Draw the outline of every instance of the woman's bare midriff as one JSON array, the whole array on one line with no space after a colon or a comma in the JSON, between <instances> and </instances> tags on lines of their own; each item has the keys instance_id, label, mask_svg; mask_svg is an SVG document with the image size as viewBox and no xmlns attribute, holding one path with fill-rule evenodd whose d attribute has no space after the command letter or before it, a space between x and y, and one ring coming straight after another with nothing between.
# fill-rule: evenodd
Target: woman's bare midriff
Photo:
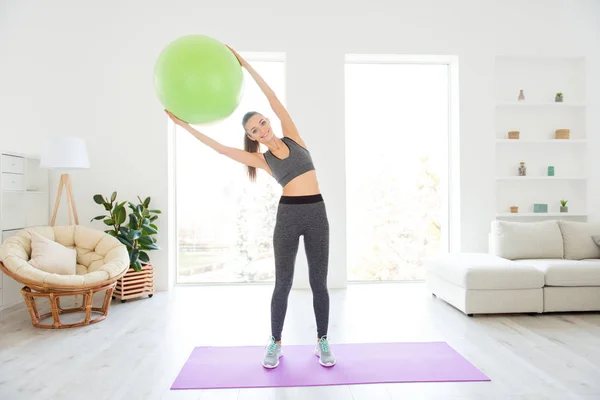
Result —
<instances>
[{"instance_id":1,"label":"woman's bare midriff","mask_svg":"<svg viewBox=\"0 0 600 400\"><path fill-rule=\"evenodd\" d=\"M283 187L283 191L282 195L287 196L302 196L309 195L320 194L320 191L315 170L311 170L295 178Z\"/></svg>"}]
</instances>

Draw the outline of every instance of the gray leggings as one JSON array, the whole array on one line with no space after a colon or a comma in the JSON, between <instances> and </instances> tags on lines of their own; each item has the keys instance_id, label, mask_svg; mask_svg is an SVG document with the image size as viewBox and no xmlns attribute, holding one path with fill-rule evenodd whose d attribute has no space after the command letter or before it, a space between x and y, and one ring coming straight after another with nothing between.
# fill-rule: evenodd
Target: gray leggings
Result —
<instances>
[{"instance_id":1,"label":"gray leggings","mask_svg":"<svg viewBox=\"0 0 600 400\"><path fill-rule=\"evenodd\" d=\"M282 196L279 202L273 240L275 263L275 285L271 302L271 321L272 335L276 341L280 341L287 309L288 298L292 285L296 258L299 246L299 237L303 236L309 271L309 279L313 297L313 305L317 326L318 339L327 335L329 316L329 296L327 284L329 249L329 226L325 204L321 195L314 195L293 197L289 196Z\"/></svg>"}]
</instances>

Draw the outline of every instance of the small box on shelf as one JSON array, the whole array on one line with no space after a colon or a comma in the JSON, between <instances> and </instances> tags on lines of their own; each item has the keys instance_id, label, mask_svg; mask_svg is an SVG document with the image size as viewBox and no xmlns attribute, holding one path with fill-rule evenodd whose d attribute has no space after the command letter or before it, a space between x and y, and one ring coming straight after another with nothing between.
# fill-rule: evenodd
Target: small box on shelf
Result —
<instances>
[{"instance_id":1,"label":"small box on shelf","mask_svg":"<svg viewBox=\"0 0 600 400\"><path fill-rule=\"evenodd\" d=\"M570 129L557 129L555 132L555 138L558 139L570 139Z\"/></svg>"},{"instance_id":2,"label":"small box on shelf","mask_svg":"<svg viewBox=\"0 0 600 400\"><path fill-rule=\"evenodd\" d=\"M509 131L508 134L508 139L519 139L520 137L520 132L518 131Z\"/></svg>"}]
</instances>

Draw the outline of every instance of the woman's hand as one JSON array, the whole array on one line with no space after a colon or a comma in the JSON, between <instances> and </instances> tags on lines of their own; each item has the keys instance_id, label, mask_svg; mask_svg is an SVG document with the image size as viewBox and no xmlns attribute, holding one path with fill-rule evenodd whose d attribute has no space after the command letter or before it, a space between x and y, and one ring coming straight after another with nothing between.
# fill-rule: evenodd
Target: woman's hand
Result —
<instances>
[{"instance_id":1,"label":"woman's hand","mask_svg":"<svg viewBox=\"0 0 600 400\"><path fill-rule=\"evenodd\" d=\"M234 49L227 45L226 45L233 54L235 55L239 62L242 67L246 67L248 64Z\"/></svg>"},{"instance_id":2,"label":"woman's hand","mask_svg":"<svg viewBox=\"0 0 600 400\"><path fill-rule=\"evenodd\" d=\"M184 127L189 126L189 124L187 122L183 121L178 118L172 113L169 111L165 109L166 114L172 119L175 124Z\"/></svg>"}]
</instances>

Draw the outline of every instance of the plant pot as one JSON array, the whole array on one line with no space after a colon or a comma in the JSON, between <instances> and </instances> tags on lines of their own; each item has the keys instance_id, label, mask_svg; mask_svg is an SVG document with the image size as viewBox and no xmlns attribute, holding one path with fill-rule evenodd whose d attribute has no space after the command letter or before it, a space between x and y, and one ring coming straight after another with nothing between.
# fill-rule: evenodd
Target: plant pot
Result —
<instances>
[{"instance_id":1,"label":"plant pot","mask_svg":"<svg viewBox=\"0 0 600 400\"><path fill-rule=\"evenodd\" d=\"M555 102L563 102L563 97L561 96L556 96L555 98Z\"/></svg>"},{"instance_id":2,"label":"plant pot","mask_svg":"<svg viewBox=\"0 0 600 400\"><path fill-rule=\"evenodd\" d=\"M129 268L125 275L120 279L117 282L113 295L113 299L119 299L123 303L129 299L147 296L151 298L154 293L154 268L152 264L142 264L142 271L136 272L133 268Z\"/></svg>"},{"instance_id":3,"label":"plant pot","mask_svg":"<svg viewBox=\"0 0 600 400\"><path fill-rule=\"evenodd\" d=\"M560 212L563 213L569 212L568 211L568 206L561 206L560 208Z\"/></svg>"}]
</instances>

